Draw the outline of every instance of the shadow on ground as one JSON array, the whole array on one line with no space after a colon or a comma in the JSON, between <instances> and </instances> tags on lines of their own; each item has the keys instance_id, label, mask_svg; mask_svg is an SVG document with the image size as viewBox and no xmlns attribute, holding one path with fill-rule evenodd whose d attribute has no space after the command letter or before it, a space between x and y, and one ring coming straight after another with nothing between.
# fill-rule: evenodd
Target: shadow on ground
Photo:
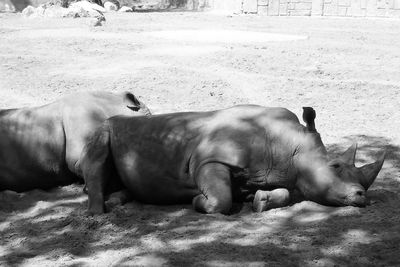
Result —
<instances>
[{"instance_id":1,"label":"shadow on ground","mask_svg":"<svg viewBox=\"0 0 400 267\"><path fill-rule=\"evenodd\" d=\"M190 205L168 206L158 206L144 205L133 202L121 207L116 207L105 215L91 217L86 214L87 201L80 185L73 185L47 192L33 191L17 197L2 200L2 205L12 205L13 209L1 209L0 228L2 253L0 257L0 263L9 266L40 264L64 264L69 266L92 265L138 266L149 265L184 266L244 266L252 264L258 266L398 266L400 262L398 255L398 245L400 241L400 215L398 211L399 195L400 148L379 136L346 136L345 140L357 141L359 145L358 154L358 162L363 164L372 160L381 149L387 149L387 158L382 171L374 185L370 189L368 194L371 199L371 205L365 208L346 207L342 208L327 207L306 201L287 207L257 214L252 212L249 204L245 204L240 212L230 216L218 215L205 215L194 212ZM335 155L341 152L346 147L336 144L328 146L328 150Z\"/></svg>"}]
</instances>

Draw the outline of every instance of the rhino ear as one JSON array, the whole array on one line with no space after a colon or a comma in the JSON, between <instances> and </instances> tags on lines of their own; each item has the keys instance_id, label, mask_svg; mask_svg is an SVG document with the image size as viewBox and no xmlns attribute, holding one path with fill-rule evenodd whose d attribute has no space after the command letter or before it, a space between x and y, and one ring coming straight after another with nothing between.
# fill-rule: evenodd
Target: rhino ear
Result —
<instances>
[{"instance_id":1,"label":"rhino ear","mask_svg":"<svg viewBox=\"0 0 400 267\"><path fill-rule=\"evenodd\" d=\"M125 95L126 99L129 101L129 105L127 105L128 108L134 111L138 111L140 108L141 104L139 100L137 99L135 95L129 92L126 92Z\"/></svg>"},{"instance_id":2,"label":"rhino ear","mask_svg":"<svg viewBox=\"0 0 400 267\"><path fill-rule=\"evenodd\" d=\"M361 176L360 183L367 191L369 187L370 187L375 180L377 176L383 165L385 158L385 152L383 152L381 156L378 159L378 160L373 163L367 164L359 168L363 174L363 178Z\"/></svg>"},{"instance_id":3,"label":"rhino ear","mask_svg":"<svg viewBox=\"0 0 400 267\"><path fill-rule=\"evenodd\" d=\"M353 143L340 157L341 158L339 159L348 164L353 165L355 164L355 158L357 147L357 143Z\"/></svg>"},{"instance_id":4,"label":"rhino ear","mask_svg":"<svg viewBox=\"0 0 400 267\"><path fill-rule=\"evenodd\" d=\"M314 109L311 107L303 107L303 116L302 114L303 120L306 124L307 129L312 132L317 130L315 128L315 123L314 121L316 117L316 113Z\"/></svg>"}]
</instances>

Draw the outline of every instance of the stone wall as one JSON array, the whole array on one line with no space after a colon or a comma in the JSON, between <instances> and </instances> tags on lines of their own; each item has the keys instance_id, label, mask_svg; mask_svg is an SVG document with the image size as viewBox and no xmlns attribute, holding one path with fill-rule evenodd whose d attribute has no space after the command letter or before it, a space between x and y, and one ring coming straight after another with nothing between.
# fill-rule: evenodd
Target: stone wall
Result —
<instances>
[{"instance_id":1,"label":"stone wall","mask_svg":"<svg viewBox=\"0 0 400 267\"><path fill-rule=\"evenodd\" d=\"M400 18L400 0L210 0L209 4L213 9L231 11L238 13L254 13L275 16L336 16L359 17L395 17Z\"/></svg>"},{"instance_id":2,"label":"stone wall","mask_svg":"<svg viewBox=\"0 0 400 267\"><path fill-rule=\"evenodd\" d=\"M185 5L191 10L194 9L200 10L205 9L221 10L229 12L238 13L260 14L274 16L344 16L353 17L395 17L400 18L400 0L119 0L127 5L139 2L158 2L165 5L168 3L177 3ZM39 4L47 2L49 0L0 0L0 11L20 11L28 5L38 6ZM198 7L194 7L197 3Z\"/></svg>"}]
</instances>

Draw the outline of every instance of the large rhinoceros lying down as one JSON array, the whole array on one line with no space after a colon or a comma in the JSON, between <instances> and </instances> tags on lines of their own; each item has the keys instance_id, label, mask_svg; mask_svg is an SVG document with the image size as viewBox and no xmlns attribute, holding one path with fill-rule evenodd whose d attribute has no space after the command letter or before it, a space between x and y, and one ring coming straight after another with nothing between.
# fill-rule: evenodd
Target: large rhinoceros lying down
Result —
<instances>
[{"instance_id":1,"label":"large rhinoceros lying down","mask_svg":"<svg viewBox=\"0 0 400 267\"><path fill-rule=\"evenodd\" d=\"M384 160L384 155L374 163L358 168L354 167L355 147L351 147L343 156L330 161L319 134L315 131L314 122L315 113L305 112L303 116L307 124L307 128L300 124L296 115L284 108L268 108L252 105L242 105L219 111L180 113L131 118L120 116L109 119L98 129L86 146L80 160L80 166L88 188L89 204L89 212L95 214L104 212L104 190L110 186L109 177L118 178L129 191L134 199L147 203L156 204L192 203L197 211L208 213L229 213L233 201L253 200L254 209L260 211L288 204L290 190L299 190L305 198L322 204L339 206L350 205L362 207L366 205L365 192L373 182L381 168ZM114 176L109 173L115 168Z\"/></svg>"},{"instance_id":2,"label":"large rhinoceros lying down","mask_svg":"<svg viewBox=\"0 0 400 267\"><path fill-rule=\"evenodd\" d=\"M131 93L115 94L103 92L93 92L91 93L79 93L62 99L58 101L41 107L0 110L0 190L12 190L20 192L37 188L45 189L60 185L69 184L78 180L76 173L76 164L88 138L97 127L108 118L115 115L140 115L149 114L148 108Z\"/></svg>"}]
</instances>

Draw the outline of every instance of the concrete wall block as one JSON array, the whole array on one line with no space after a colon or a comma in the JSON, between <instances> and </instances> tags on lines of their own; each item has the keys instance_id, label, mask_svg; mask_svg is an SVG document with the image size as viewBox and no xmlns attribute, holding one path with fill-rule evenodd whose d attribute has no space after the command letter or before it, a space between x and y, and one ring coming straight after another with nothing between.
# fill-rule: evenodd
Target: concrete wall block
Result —
<instances>
[{"instance_id":1,"label":"concrete wall block","mask_svg":"<svg viewBox=\"0 0 400 267\"><path fill-rule=\"evenodd\" d=\"M258 5L261 6L259 5L263 6L267 6L269 1L267 0L258 0Z\"/></svg>"},{"instance_id":2,"label":"concrete wall block","mask_svg":"<svg viewBox=\"0 0 400 267\"><path fill-rule=\"evenodd\" d=\"M315 16L319 16L323 15L323 1L325 0L313 0L312 5L312 10L311 14Z\"/></svg>"},{"instance_id":3,"label":"concrete wall block","mask_svg":"<svg viewBox=\"0 0 400 267\"><path fill-rule=\"evenodd\" d=\"M389 10L383 9L377 9L375 15L377 17L388 17L388 13L387 11Z\"/></svg>"},{"instance_id":4,"label":"concrete wall block","mask_svg":"<svg viewBox=\"0 0 400 267\"><path fill-rule=\"evenodd\" d=\"M387 7L387 1L385 0L377 0L376 3L376 7L379 9L386 9Z\"/></svg>"},{"instance_id":5,"label":"concrete wall block","mask_svg":"<svg viewBox=\"0 0 400 267\"><path fill-rule=\"evenodd\" d=\"M324 7L323 14L327 16L336 16L338 11L338 9L337 5L333 4L325 4Z\"/></svg>"},{"instance_id":6,"label":"concrete wall block","mask_svg":"<svg viewBox=\"0 0 400 267\"><path fill-rule=\"evenodd\" d=\"M343 6L347 7L351 5L351 0L339 0L338 3L339 6Z\"/></svg>"},{"instance_id":7,"label":"concrete wall block","mask_svg":"<svg viewBox=\"0 0 400 267\"><path fill-rule=\"evenodd\" d=\"M288 15L288 3L282 3L280 4L279 15L284 16Z\"/></svg>"},{"instance_id":8,"label":"concrete wall block","mask_svg":"<svg viewBox=\"0 0 400 267\"><path fill-rule=\"evenodd\" d=\"M366 7L366 16L375 16L375 15L377 12L376 4L376 0L367 0Z\"/></svg>"},{"instance_id":9,"label":"concrete wall block","mask_svg":"<svg viewBox=\"0 0 400 267\"><path fill-rule=\"evenodd\" d=\"M348 8L347 12L347 16L358 17L365 17L366 13L366 10L361 8L361 1L363 0L352 0L352 3L350 8Z\"/></svg>"},{"instance_id":10,"label":"concrete wall block","mask_svg":"<svg viewBox=\"0 0 400 267\"><path fill-rule=\"evenodd\" d=\"M243 0L243 12L246 13L257 13L257 0Z\"/></svg>"},{"instance_id":11,"label":"concrete wall block","mask_svg":"<svg viewBox=\"0 0 400 267\"><path fill-rule=\"evenodd\" d=\"M266 5L262 6L258 6L258 12L256 13L264 15L268 15L268 6L264 6Z\"/></svg>"},{"instance_id":12,"label":"concrete wall block","mask_svg":"<svg viewBox=\"0 0 400 267\"><path fill-rule=\"evenodd\" d=\"M400 10L400 0L394 0L394 9L399 10Z\"/></svg>"},{"instance_id":13,"label":"concrete wall block","mask_svg":"<svg viewBox=\"0 0 400 267\"><path fill-rule=\"evenodd\" d=\"M354 16L358 17L365 16L362 14L366 13L361 9L361 0L351 0L351 4L347 11L347 15L350 16Z\"/></svg>"},{"instance_id":14,"label":"concrete wall block","mask_svg":"<svg viewBox=\"0 0 400 267\"><path fill-rule=\"evenodd\" d=\"M289 15L294 16L311 16L311 10L289 10L288 13Z\"/></svg>"},{"instance_id":15,"label":"concrete wall block","mask_svg":"<svg viewBox=\"0 0 400 267\"><path fill-rule=\"evenodd\" d=\"M392 9L393 10L388 10L387 15L389 17L396 18L400 18L400 10L396 10Z\"/></svg>"},{"instance_id":16,"label":"concrete wall block","mask_svg":"<svg viewBox=\"0 0 400 267\"><path fill-rule=\"evenodd\" d=\"M295 10L311 10L312 6L312 3L302 2L300 3L296 3L295 6Z\"/></svg>"},{"instance_id":17,"label":"concrete wall block","mask_svg":"<svg viewBox=\"0 0 400 267\"><path fill-rule=\"evenodd\" d=\"M278 0L269 0L268 16L269 15L275 16L279 15L279 11L280 1Z\"/></svg>"},{"instance_id":18,"label":"concrete wall block","mask_svg":"<svg viewBox=\"0 0 400 267\"><path fill-rule=\"evenodd\" d=\"M361 0L360 5L360 6L362 9L366 9L367 7L367 0Z\"/></svg>"},{"instance_id":19,"label":"concrete wall block","mask_svg":"<svg viewBox=\"0 0 400 267\"><path fill-rule=\"evenodd\" d=\"M347 10L348 8L346 7L338 6L338 16L346 16L347 14Z\"/></svg>"}]
</instances>

